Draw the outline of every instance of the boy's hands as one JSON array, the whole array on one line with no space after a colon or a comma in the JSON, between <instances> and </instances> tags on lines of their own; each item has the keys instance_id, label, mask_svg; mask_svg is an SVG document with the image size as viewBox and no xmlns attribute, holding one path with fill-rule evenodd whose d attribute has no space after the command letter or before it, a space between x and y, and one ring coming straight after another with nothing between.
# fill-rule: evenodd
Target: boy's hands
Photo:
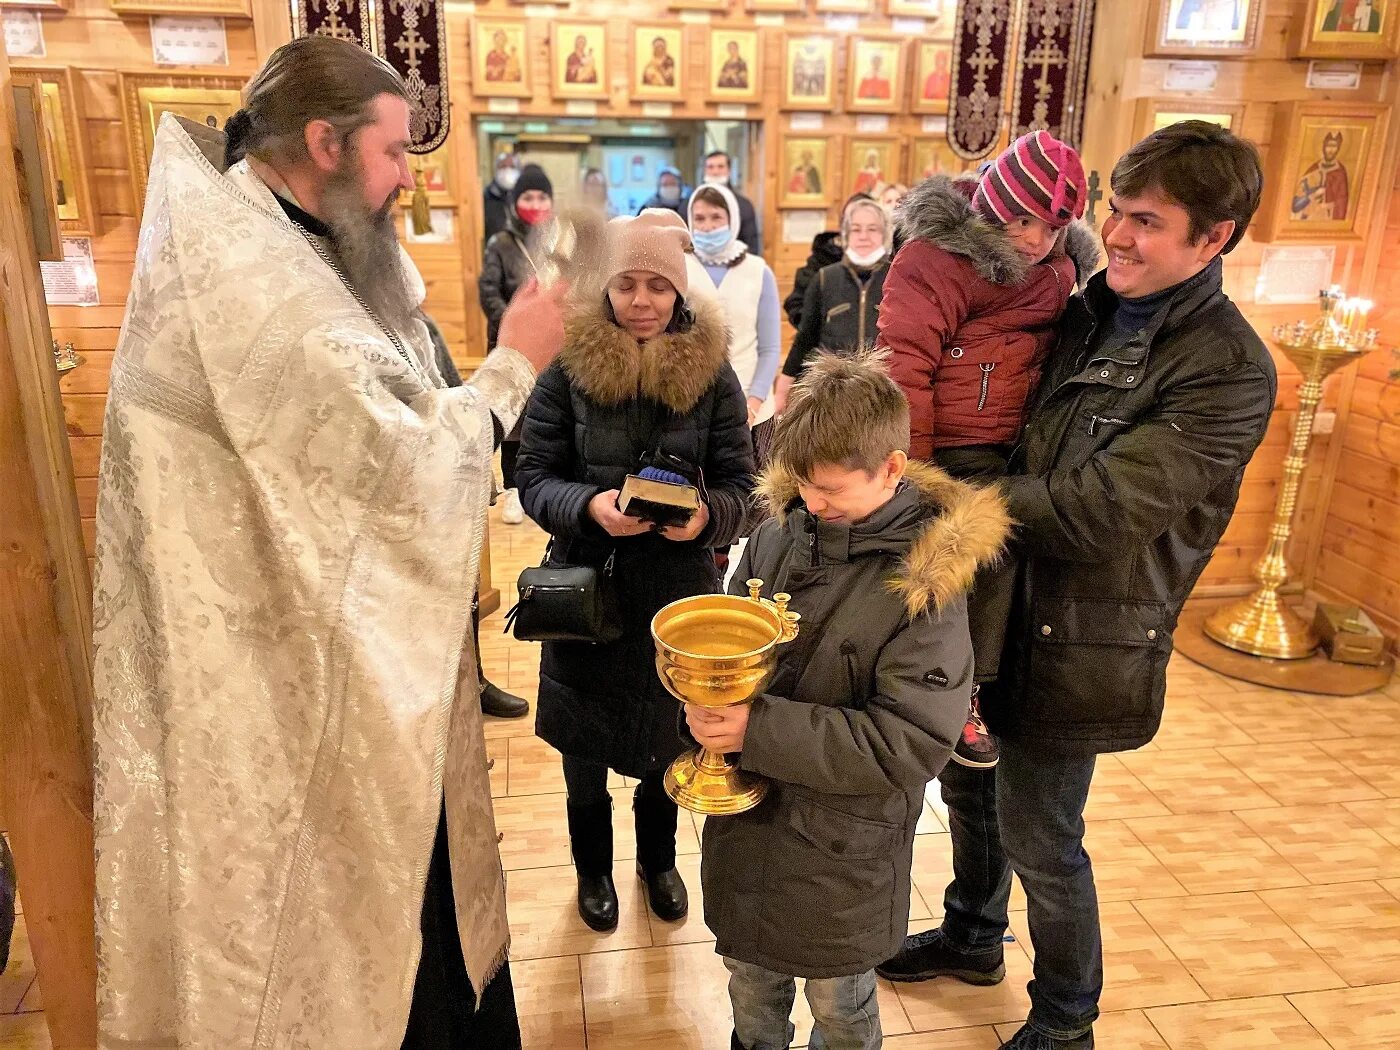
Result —
<instances>
[{"instance_id":1,"label":"boy's hands","mask_svg":"<svg viewBox=\"0 0 1400 1050\"><path fill-rule=\"evenodd\" d=\"M751 707L748 703L720 709L685 704L686 720L691 733L699 744L717 753L729 753L742 751Z\"/></svg>"}]
</instances>

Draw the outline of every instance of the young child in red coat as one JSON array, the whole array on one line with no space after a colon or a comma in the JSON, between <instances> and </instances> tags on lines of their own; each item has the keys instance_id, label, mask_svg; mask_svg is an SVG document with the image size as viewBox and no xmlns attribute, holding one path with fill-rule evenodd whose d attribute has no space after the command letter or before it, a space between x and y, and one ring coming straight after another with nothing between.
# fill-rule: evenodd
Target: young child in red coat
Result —
<instances>
[{"instance_id":1,"label":"young child in red coat","mask_svg":"<svg viewBox=\"0 0 1400 1050\"><path fill-rule=\"evenodd\" d=\"M1098 267L1097 237L1077 219L1084 213L1088 185L1076 150L1041 130L1018 139L975 178L931 178L909 193L896 218L906 241L887 273L878 322L879 344L891 350L891 375L903 390L911 406L911 457L931 460L958 478L991 479L1005 474L1045 360L1057 343L1059 324L1075 287ZM996 679L1015 574L1004 567L981 575L968 604L978 683ZM989 768L997 764L997 748L982 722L974 693L968 721L952 759L971 768Z\"/></svg>"}]
</instances>

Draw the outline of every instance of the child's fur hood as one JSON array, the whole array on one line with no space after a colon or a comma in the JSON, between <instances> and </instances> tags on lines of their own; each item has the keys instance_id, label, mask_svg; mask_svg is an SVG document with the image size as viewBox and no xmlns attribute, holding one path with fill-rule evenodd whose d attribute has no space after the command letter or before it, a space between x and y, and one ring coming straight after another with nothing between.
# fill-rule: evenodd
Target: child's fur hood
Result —
<instances>
[{"instance_id":1,"label":"child's fur hood","mask_svg":"<svg viewBox=\"0 0 1400 1050\"><path fill-rule=\"evenodd\" d=\"M891 589L903 599L910 619L930 611L938 613L950 602L969 591L978 568L999 562L1013 523L997 485L979 486L955 479L937 466L910 460L904 477L917 488L928 516L921 532L908 550L896 575L888 582ZM790 510L800 503L797 478L775 462L760 477L755 497L765 500L771 513L784 525Z\"/></svg>"},{"instance_id":2,"label":"child's fur hood","mask_svg":"<svg viewBox=\"0 0 1400 1050\"><path fill-rule=\"evenodd\" d=\"M912 189L898 207L895 218L897 227L906 240L923 240L947 252L968 257L981 277L996 285L1016 285L1024 280L1030 268L1025 259L1016 252L1001 228L985 219L972 208L969 194L962 191L970 184L975 185L975 177L963 176L956 180L943 176L933 176ZM1098 269L1101 256L1098 239L1091 228L1080 219L1068 225L1064 243L1064 252L1076 267L1076 284L1082 285Z\"/></svg>"},{"instance_id":3,"label":"child's fur hood","mask_svg":"<svg viewBox=\"0 0 1400 1050\"><path fill-rule=\"evenodd\" d=\"M659 335L641 344L624 329L606 318L601 301L583 308L565 320L565 345L558 358L571 380L590 398L602 405L619 405L642 394L682 415L692 410L728 362L729 335L719 303L699 297L688 301L696 320L688 331Z\"/></svg>"}]
</instances>

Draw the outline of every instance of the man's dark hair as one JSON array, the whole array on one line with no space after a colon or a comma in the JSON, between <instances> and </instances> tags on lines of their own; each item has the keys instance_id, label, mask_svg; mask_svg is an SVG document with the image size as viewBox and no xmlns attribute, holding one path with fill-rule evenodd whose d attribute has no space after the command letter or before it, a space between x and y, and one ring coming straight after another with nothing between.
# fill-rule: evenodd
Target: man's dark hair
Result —
<instances>
[{"instance_id":1,"label":"man's dark hair","mask_svg":"<svg viewBox=\"0 0 1400 1050\"><path fill-rule=\"evenodd\" d=\"M408 100L408 91L398 73L383 60L351 42L318 35L300 37L276 49L245 89L244 105L226 125L226 163L231 164L249 154L268 163L296 163L306 159L305 127L314 120L328 120L342 142L375 119L371 104L384 93Z\"/></svg>"},{"instance_id":2,"label":"man's dark hair","mask_svg":"<svg viewBox=\"0 0 1400 1050\"><path fill-rule=\"evenodd\" d=\"M705 161L718 157L723 157L728 162L732 164L732 159L728 153L723 150L715 150L706 154L704 158Z\"/></svg>"},{"instance_id":3,"label":"man's dark hair","mask_svg":"<svg viewBox=\"0 0 1400 1050\"><path fill-rule=\"evenodd\" d=\"M1235 221L1235 230L1221 254L1229 253L1241 240L1260 203L1263 178L1258 152L1253 144L1210 122L1189 119L1158 130L1137 143L1119 159L1111 175L1111 191L1132 198L1155 189L1187 210L1190 219L1189 236L1193 243L1203 239L1216 224L1229 219Z\"/></svg>"}]
</instances>

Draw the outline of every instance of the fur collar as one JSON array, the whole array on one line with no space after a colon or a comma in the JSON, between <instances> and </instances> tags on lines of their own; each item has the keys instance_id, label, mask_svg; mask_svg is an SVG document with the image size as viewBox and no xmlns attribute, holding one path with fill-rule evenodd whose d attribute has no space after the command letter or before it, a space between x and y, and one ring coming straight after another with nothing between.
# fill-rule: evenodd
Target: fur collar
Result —
<instances>
[{"instance_id":1,"label":"fur collar","mask_svg":"<svg viewBox=\"0 0 1400 1050\"><path fill-rule=\"evenodd\" d=\"M601 302L573 314L565 323L565 345L558 358L573 382L598 404L617 405L643 394L681 415L692 410L728 361L728 332L719 303L695 296L687 301L695 315L695 323L689 331L658 336L642 344L604 316Z\"/></svg>"},{"instance_id":2,"label":"fur collar","mask_svg":"<svg viewBox=\"0 0 1400 1050\"><path fill-rule=\"evenodd\" d=\"M976 181L968 175L955 180L945 176L933 176L912 189L897 209L896 225L906 240L924 240L948 252L969 257L980 276L992 283L1003 285L1019 285L1025 278L1030 267L1014 249L1001 229L983 218L972 209L969 193L963 191ZM1078 284L1082 284L1098 269L1100 256L1097 237L1085 223L1076 220L1068 228L1064 242L1064 251L1075 265Z\"/></svg>"},{"instance_id":3,"label":"fur collar","mask_svg":"<svg viewBox=\"0 0 1400 1050\"><path fill-rule=\"evenodd\" d=\"M997 485L979 486L955 479L934 465L911 460L905 478L917 488L928 514L924 527L906 553L897 574L888 582L892 591L901 597L911 618L930 611L936 613L970 589L978 568L1000 560L1013 523ZM759 479L757 496L766 501L771 512L783 523L799 498L797 478L774 463Z\"/></svg>"}]
</instances>

